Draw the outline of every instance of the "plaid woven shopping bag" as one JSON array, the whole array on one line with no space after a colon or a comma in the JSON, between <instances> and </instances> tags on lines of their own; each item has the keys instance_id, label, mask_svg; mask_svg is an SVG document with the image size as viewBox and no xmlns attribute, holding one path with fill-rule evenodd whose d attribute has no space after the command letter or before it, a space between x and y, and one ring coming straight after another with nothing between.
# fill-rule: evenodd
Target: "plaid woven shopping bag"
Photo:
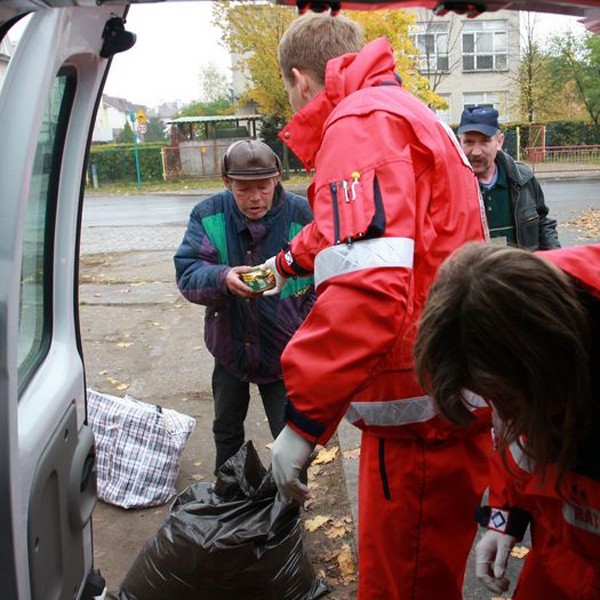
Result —
<instances>
[{"instance_id":1,"label":"plaid woven shopping bag","mask_svg":"<svg viewBox=\"0 0 600 600\"><path fill-rule=\"evenodd\" d=\"M195 419L171 409L149 404L128 396L122 398L87 389L88 421L94 433L96 442L97 478L98 497L103 501L126 508L139 508L165 504L176 492L174 485L180 465L181 456L187 440L195 425Z\"/></svg>"}]
</instances>

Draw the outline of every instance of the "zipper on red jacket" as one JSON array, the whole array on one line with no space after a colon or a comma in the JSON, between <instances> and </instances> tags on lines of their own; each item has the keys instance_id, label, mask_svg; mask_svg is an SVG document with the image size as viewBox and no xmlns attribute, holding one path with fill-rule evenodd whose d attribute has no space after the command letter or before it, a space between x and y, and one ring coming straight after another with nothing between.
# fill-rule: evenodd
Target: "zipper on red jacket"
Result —
<instances>
[{"instance_id":1,"label":"zipper on red jacket","mask_svg":"<svg viewBox=\"0 0 600 600\"><path fill-rule=\"evenodd\" d=\"M340 231L340 222L339 209L337 199L337 186L336 182L331 182L329 186L332 198L333 219L334 233L334 244L341 244Z\"/></svg>"}]
</instances>

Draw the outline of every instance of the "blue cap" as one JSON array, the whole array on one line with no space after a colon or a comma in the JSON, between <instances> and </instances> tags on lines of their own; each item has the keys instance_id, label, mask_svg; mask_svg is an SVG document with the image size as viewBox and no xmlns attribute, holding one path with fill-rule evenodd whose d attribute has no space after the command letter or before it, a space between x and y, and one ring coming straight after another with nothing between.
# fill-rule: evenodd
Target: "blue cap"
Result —
<instances>
[{"instance_id":1,"label":"blue cap","mask_svg":"<svg viewBox=\"0 0 600 600\"><path fill-rule=\"evenodd\" d=\"M460 123L457 132L459 135L471 131L479 132L490 137L494 135L499 131L498 116L498 112L495 108L487 106L471 106L464 109L462 114Z\"/></svg>"}]
</instances>

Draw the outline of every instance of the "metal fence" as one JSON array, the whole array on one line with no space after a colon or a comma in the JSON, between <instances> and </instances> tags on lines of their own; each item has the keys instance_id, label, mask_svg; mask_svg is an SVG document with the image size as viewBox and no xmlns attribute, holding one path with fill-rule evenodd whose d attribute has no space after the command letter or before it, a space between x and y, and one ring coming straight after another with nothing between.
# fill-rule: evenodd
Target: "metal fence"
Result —
<instances>
[{"instance_id":1,"label":"metal fence","mask_svg":"<svg viewBox=\"0 0 600 600\"><path fill-rule=\"evenodd\" d=\"M537 146L525 148L523 159L527 162L536 173L547 172L583 172L598 171L600 174L600 145L579 145L577 146Z\"/></svg>"}]
</instances>

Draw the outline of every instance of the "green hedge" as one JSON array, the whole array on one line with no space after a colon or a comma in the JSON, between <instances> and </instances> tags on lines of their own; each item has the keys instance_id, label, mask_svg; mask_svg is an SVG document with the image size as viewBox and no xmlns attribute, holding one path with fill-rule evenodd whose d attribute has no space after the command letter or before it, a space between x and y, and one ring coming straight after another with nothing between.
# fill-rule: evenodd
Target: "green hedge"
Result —
<instances>
[{"instance_id":1,"label":"green hedge","mask_svg":"<svg viewBox=\"0 0 600 600\"><path fill-rule=\"evenodd\" d=\"M101 145L92 145L88 162L88 173L91 182L92 174L92 165L96 165L96 170L99 184L117 181L137 181L137 175L134 148L134 144L103 144ZM161 148L167 144L138 144L138 150L142 182L159 181L163 180L162 169Z\"/></svg>"}]
</instances>

